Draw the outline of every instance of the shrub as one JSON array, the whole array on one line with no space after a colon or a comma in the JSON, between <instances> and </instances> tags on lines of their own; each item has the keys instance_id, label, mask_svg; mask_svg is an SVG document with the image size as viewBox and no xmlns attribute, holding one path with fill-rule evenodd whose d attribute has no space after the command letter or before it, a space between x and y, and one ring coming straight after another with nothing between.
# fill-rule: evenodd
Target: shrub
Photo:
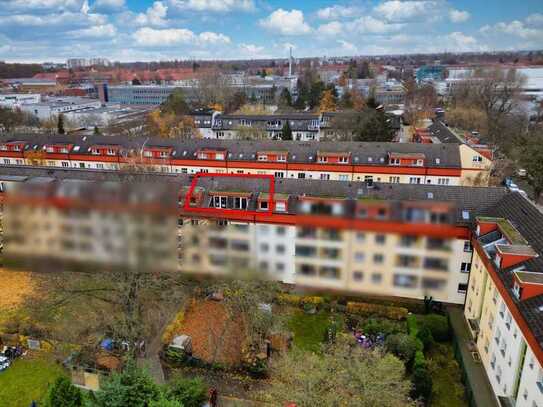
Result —
<instances>
[{"instance_id":1,"label":"shrub","mask_svg":"<svg viewBox=\"0 0 543 407\"><path fill-rule=\"evenodd\" d=\"M433 347L434 343L434 339L430 330L427 326L423 326L416 334L416 338L420 340L423 346L425 351L427 351Z\"/></svg>"},{"instance_id":2,"label":"shrub","mask_svg":"<svg viewBox=\"0 0 543 407\"><path fill-rule=\"evenodd\" d=\"M78 407L83 405L83 396L81 391L78 387L74 386L68 378L63 376L57 379L51 388L47 396L46 406L51 407Z\"/></svg>"},{"instance_id":3,"label":"shrub","mask_svg":"<svg viewBox=\"0 0 543 407\"><path fill-rule=\"evenodd\" d=\"M414 371L420 368L426 368L427 365L426 360L424 354L421 350L417 350L415 353L413 364L413 369Z\"/></svg>"},{"instance_id":4,"label":"shrub","mask_svg":"<svg viewBox=\"0 0 543 407\"><path fill-rule=\"evenodd\" d=\"M417 399L421 398L428 401L432 393L433 382L431 376L429 372L426 368L419 368L414 371L412 377L413 387L411 394L413 398Z\"/></svg>"},{"instance_id":5,"label":"shrub","mask_svg":"<svg viewBox=\"0 0 543 407\"><path fill-rule=\"evenodd\" d=\"M411 361L419 347L416 339L406 334L399 333L388 336L385 341L385 346L388 351L394 354L407 363Z\"/></svg>"},{"instance_id":6,"label":"shrub","mask_svg":"<svg viewBox=\"0 0 543 407\"><path fill-rule=\"evenodd\" d=\"M181 403L185 407L201 407L203 403L207 400L207 387L200 378L189 379L178 376L168 383L166 393L168 400L175 400Z\"/></svg>"},{"instance_id":7,"label":"shrub","mask_svg":"<svg viewBox=\"0 0 543 407\"><path fill-rule=\"evenodd\" d=\"M306 296L301 298L301 303L304 305L309 304L314 306L315 307L322 306L320 305L324 304L324 298L319 296Z\"/></svg>"},{"instance_id":8,"label":"shrub","mask_svg":"<svg viewBox=\"0 0 543 407\"><path fill-rule=\"evenodd\" d=\"M386 336L392 334L401 332L401 330L397 323L387 319L382 319L370 318L363 323L361 327L364 333L369 335L374 336L380 333L384 334Z\"/></svg>"},{"instance_id":9,"label":"shrub","mask_svg":"<svg viewBox=\"0 0 543 407\"><path fill-rule=\"evenodd\" d=\"M302 297L298 295L291 294L285 293L278 293L276 297L277 301L279 304L300 306Z\"/></svg>"},{"instance_id":10,"label":"shrub","mask_svg":"<svg viewBox=\"0 0 543 407\"><path fill-rule=\"evenodd\" d=\"M398 320L402 320L406 318L408 314L408 310L405 308L388 306L376 304L367 303L351 302L347 302L347 311L356 314L366 316L378 316Z\"/></svg>"},{"instance_id":11,"label":"shrub","mask_svg":"<svg viewBox=\"0 0 543 407\"><path fill-rule=\"evenodd\" d=\"M448 341L450 338L449 327L447 318L445 316L434 314L431 314L420 317L419 325L428 329L432 336L435 341L442 342Z\"/></svg>"}]
</instances>

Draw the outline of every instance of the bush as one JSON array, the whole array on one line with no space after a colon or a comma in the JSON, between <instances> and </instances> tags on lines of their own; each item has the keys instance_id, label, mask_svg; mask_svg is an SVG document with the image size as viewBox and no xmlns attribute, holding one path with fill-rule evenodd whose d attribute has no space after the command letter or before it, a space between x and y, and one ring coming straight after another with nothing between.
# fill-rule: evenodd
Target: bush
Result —
<instances>
[{"instance_id":1,"label":"bush","mask_svg":"<svg viewBox=\"0 0 543 407\"><path fill-rule=\"evenodd\" d=\"M427 351L431 349L434 344L434 339L430 330L427 326L423 326L416 334L416 338L420 340L423 346L425 351Z\"/></svg>"},{"instance_id":2,"label":"bush","mask_svg":"<svg viewBox=\"0 0 543 407\"><path fill-rule=\"evenodd\" d=\"M427 328L430 332L434 340L438 342L444 342L450 340L449 326L447 318L445 316L434 314L428 314L430 315L421 316L419 322L419 326Z\"/></svg>"},{"instance_id":3,"label":"bush","mask_svg":"<svg viewBox=\"0 0 543 407\"><path fill-rule=\"evenodd\" d=\"M301 303L304 305L308 304L312 305L316 307L321 306L325 302L323 297L317 296L306 296L301 298Z\"/></svg>"},{"instance_id":4,"label":"bush","mask_svg":"<svg viewBox=\"0 0 543 407\"><path fill-rule=\"evenodd\" d=\"M200 378L188 379L178 376L169 383L166 391L167 399L171 400L175 400L181 403L183 407L201 407L203 403L207 400L207 387Z\"/></svg>"},{"instance_id":5,"label":"bush","mask_svg":"<svg viewBox=\"0 0 543 407\"><path fill-rule=\"evenodd\" d=\"M426 401L428 401L432 393L432 389L433 385L432 378L429 372L426 368L419 368L414 370L412 378L413 386L411 396L416 399L422 398Z\"/></svg>"},{"instance_id":6,"label":"bush","mask_svg":"<svg viewBox=\"0 0 543 407\"><path fill-rule=\"evenodd\" d=\"M63 376L58 378L57 379L51 388L47 396L46 406L51 407L78 407L83 405L83 396L81 391L78 387L74 386L68 378Z\"/></svg>"},{"instance_id":7,"label":"bush","mask_svg":"<svg viewBox=\"0 0 543 407\"><path fill-rule=\"evenodd\" d=\"M415 353L413 364L413 369L414 371L421 368L426 368L427 364L426 361L424 354L421 350L417 350Z\"/></svg>"},{"instance_id":8,"label":"bush","mask_svg":"<svg viewBox=\"0 0 543 407\"><path fill-rule=\"evenodd\" d=\"M420 350L416 338L411 337L410 335L400 333L387 336L385 342L385 346L388 351L394 354L404 361L404 362L409 363L413 358L417 350Z\"/></svg>"},{"instance_id":9,"label":"bush","mask_svg":"<svg viewBox=\"0 0 543 407\"><path fill-rule=\"evenodd\" d=\"M400 333L402 331L398 325L398 323L387 319L382 319L370 318L363 323L361 327L363 332L371 336L375 336L380 333L384 334L386 336L396 333Z\"/></svg>"},{"instance_id":10,"label":"bush","mask_svg":"<svg viewBox=\"0 0 543 407\"><path fill-rule=\"evenodd\" d=\"M291 294L285 293L278 293L276 297L278 303L284 305L289 305L300 306L302 297L298 295Z\"/></svg>"},{"instance_id":11,"label":"bush","mask_svg":"<svg viewBox=\"0 0 543 407\"><path fill-rule=\"evenodd\" d=\"M408 314L408 310L406 308L389 306L367 303L351 302L347 302L347 312L365 316L378 316L398 320L402 320L406 318Z\"/></svg>"}]
</instances>

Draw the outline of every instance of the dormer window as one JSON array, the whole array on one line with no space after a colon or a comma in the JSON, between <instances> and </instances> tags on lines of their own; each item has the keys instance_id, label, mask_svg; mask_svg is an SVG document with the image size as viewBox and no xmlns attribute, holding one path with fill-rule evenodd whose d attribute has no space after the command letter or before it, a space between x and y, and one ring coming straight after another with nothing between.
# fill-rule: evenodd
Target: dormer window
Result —
<instances>
[{"instance_id":1,"label":"dormer window","mask_svg":"<svg viewBox=\"0 0 543 407\"><path fill-rule=\"evenodd\" d=\"M166 151L161 151L160 153L160 157L163 158L167 158L168 156L168 152Z\"/></svg>"},{"instance_id":2,"label":"dormer window","mask_svg":"<svg viewBox=\"0 0 543 407\"><path fill-rule=\"evenodd\" d=\"M348 157L346 156L341 156L338 158L338 162L341 163L348 163Z\"/></svg>"},{"instance_id":3,"label":"dormer window","mask_svg":"<svg viewBox=\"0 0 543 407\"><path fill-rule=\"evenodd\" d=\"M473 160L471 160L475 163L481 163L483 161L482 156L478 155L474 156L473 155Z\"/></svg>"},{"instance_id":4,"label":"dormer window","mask_svg":"<svg viewBox=\"0 0 543 407\"><path fill-rule=\"evenodd\" d=\"M324 156L319 156L318 158L318 162L321 163L327 163L328 161L328 157Z\"/></svg>"},{"instance_id":5,"label":"dormer window","mask_svg":"<svg viewBox=\"0 0 543 407\"><path fill-rule=\"evenodd\" d=\"M284 201L277 201L275 204L275 210L278 212L285 212L286 210L286 202Z\"/></svg>"},{"instance_id":6,"label":"dormer window","mask_svg":"<svg viewBox=\"0 0 543 407\"><path fill-rule=\"evenodd\" d=\"M91 154L94 155L99 155L100 153L98 149L93 148L92 150L91 148Z\"/></svg>"},{"instance_id":7,"label":"dormer window","mask_svg":"<svg viewBox=\"0 0 543 407\"><path fill-rule=\"evenodd\" d=\"M115 155L115 151L112 149L107 149L107 155L111 155L111 156Z\"/></svg>"},{"instance_id":8,"label":"dormer window","mask_svg":"<svg viewBox=\"0 0 543 407\"><path fill-rule=\"evenodd\" d=\"M267 161L267 155L258 155L258 161Z\"/></svg>"},{"instance_id":9,"label":"dormer window","mask_svg":"<svg viewBox=\"0 0 543 407\"><path fill-rule=\"evenodd\" d=\"M220 152L222 153L216 153L215 158L217 160L224 160L225 158L224 153Z\"/></svg>"},{"instance_id":10,"label":"dormer window","mask_svg":"<svg viewBox=\"0 0 543 407\"><path fill-rule=\"evenodd\" d=\"M393 165L400 165L400 159L398 158L391 158L390 160L390 164Z\"/></svg>"},{"instance_id":11,"label":"dormer window","mask_svg":"<svg viewBox=\"0 0 543 407\"><path fill-rule=\"evenodd\" d=\"M62 147L60 150L60 152L65 154L68 153L68 149L66 147Z\"/></svg>"},{"instance_id":12,"label":"dormer window","mask_svg":"<svg viewBox=\"0 0 543 407\"><path fill-rule=\"evenodd\" d=\"M259 209L262 210L268 210L269 204L268 206L268 202L267 200L263 200L259 202Z\"/></svg>"},{"instance_id":13,"label":"dormer window","mask_svg":"<svg viewBox=\"0 0 543 407\"><path fill-rule=\"evenodd\" d=\"M198 158L201 159L206 159L208 158L208 154L204 152L199 152L198 154Z\"/></svg>"},{"instance_id":14,"label":"dormer window","mask_svg":"<svg viewBox=\"0 0 543 407\"><path fill-rule=\"evenodd\" d=\"M143 154L143 156L148 158L152 157L152 152L150 151L144 151Z\"/></svg>"},{"instance_id":15,"label":"dormer window","mask_svg":"<svg viewBox=\"0 0 543 407\"><path fill-rule=\"evenodd\" d=\"M3 151L7 151L8 149L7 145L0 145L0 150Z\"/></svg>"},{"instance_id":16,"label":"dormer window","mask_svg":"<svg viewBox=\"0 0 543 407\"><path fill-rule=\"evenodd\" d=\"M21 150L20 145L14 145L13 150L15 151L19 151Z\"/></svg>"},{"instance_id":17,"label":"dormer window","mask_svg":"<svg viewBox=\"0 0 543 407\"><path fill-rule=\"evenodd\" d=\"M286 155L278 155L277 160L277 161L282 162L286 162Z\"/></svg>"},{"instance_id":18,"label":"dormer window","mask_svg":"<svg viewBox=\"0 0 543 407\"><path fill-rule=\"evenodd\" d=\"M54 148L51 146L47 146L46 148L46 152L51 153L55 152L54 151Z\"/></svg>"},{"instance_id":19,"label":"dormer window","mask_svg":"<svg viewBox=\"0 0 543 407\"><path fill-rule=\"evenodd\" d=\"M423 166L423 161L422 159L418 159L416 162L416 165L419 166Z\"/></svg>"}]
</instances>

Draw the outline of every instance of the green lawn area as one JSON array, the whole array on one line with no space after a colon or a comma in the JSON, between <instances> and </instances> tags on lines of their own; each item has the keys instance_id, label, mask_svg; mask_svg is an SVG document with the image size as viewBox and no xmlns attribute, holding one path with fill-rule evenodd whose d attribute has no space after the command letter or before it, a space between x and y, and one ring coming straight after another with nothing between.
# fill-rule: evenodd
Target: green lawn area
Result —
<instances>
[{"instance_id":1,"label":"green lawn area","mask_svg":"<svg viewBox=\"0 0 543 407\"><path fill-rule=\"evenodd\" d=\"M56 364L50 355L35 355L31 356L27 356L16 360L8 369L0 373L0 404L12 407L28 407L34 399L40 406L46 394L49 385L53 383L58 377L64 374L62 367Z\"/></svg>"},{"instance_id":2,"label":"green lawn area","mask_svg":"<svg viewBox=\"0 0 543 407\"><path fill-rule=\"evenodd\" d=\"M327 328L331 325L333 321L337 321L338 325L338 331L342 329L342 321L341 317L337 315L333 315L328 312L323 311L313 314L308 314L301 310L297 309L292 312L287 321L287 327L294 335L294 345L304 350L318 352L325 338Z\"/></svg>"}]
</instances>

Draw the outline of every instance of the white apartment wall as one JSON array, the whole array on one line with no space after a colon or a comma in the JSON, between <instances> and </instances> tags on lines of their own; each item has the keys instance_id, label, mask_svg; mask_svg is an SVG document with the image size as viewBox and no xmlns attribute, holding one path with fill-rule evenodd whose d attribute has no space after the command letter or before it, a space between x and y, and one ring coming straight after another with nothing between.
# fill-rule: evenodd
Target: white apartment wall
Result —
<instances>
[{"instance_id":1,"label":"white apartment wall","mask_svg":"<svg viewBox=\"0 0 543 407\"><path fill-rule=\"evenodd\" d=\"M516 401L515 407L538 407L543 406L543 368L536 358L530 347L528 347L526 351L519 387L518 395Z\"/></svg>"},{"instance_id":2,"label":"white apartment wall","mask_svg":"<svg viewBox=\"0 0 543 407\"><path fill-rule=\"evenodd\" d=\"M275 278L286 283L295 283L295 266L294 262L295 256L295 244L296 226L256 224L255 226L256 232L255 237L255 241L257 264L258 269L263 270L267 270Z\"/></svg>"}]
</instances>

